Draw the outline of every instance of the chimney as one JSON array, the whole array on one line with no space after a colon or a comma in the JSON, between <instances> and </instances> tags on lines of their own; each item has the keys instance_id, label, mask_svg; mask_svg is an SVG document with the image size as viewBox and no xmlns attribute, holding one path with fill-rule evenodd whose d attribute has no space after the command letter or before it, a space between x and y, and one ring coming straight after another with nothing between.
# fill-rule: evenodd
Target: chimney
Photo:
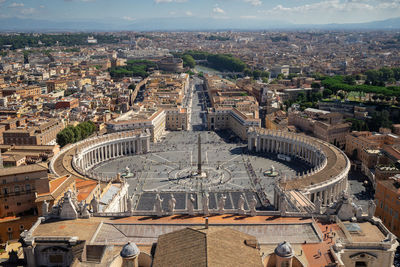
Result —
<instances>
[{"instance_id":1,"label":"chimney","mask_svg":"<svg viewBox=\"0 0 400 267\"><path fill-rule=\"evenodd\" d=\"M209 221L208 222L208 217L205 217L205 229L208 229Z\"/></svg>"}]
</instances>

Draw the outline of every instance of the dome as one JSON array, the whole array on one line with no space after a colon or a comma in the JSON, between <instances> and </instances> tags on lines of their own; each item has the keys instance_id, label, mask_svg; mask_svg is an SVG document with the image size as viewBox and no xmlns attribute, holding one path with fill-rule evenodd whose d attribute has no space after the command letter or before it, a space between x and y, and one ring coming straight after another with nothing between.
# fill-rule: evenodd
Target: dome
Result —
<instances>
[{"instance_id":1,"label":"dome","mask_svg":"<svg viewBox=\"0 0 400 267\"><path fill-rule=\"evenodd\" d=\"M129 242L125 245L124 245L120 253L120 256L123 258L129 258L134 257L139 255L140 251L136 245L136 244Z\"/></svg>"},{"instance_id":2,"label":"dome","mask_svg":"<svg viewBox=\"0 0 400 267\"><path fill-rule=\"evenodd\" d=\"M293 251L291 245L287 242L285 241L281 243L275 248L275 254L280 257L292 257L293 255Z\"/></svg>"}]
</instances>

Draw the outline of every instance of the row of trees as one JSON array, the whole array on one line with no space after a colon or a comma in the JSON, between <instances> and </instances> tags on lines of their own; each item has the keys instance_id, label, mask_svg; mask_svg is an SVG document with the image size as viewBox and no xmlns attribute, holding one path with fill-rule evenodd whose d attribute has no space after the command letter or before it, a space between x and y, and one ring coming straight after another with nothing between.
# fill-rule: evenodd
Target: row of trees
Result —
<instances>
[{"instance_id":1,"label":"row of trees","mask_svg":"<svg viewBox=\"0 0 400 267\"><path fill-rule=\"evenodd\" d=\"M369 70L364 73L366 77L366 79L365 83L369 85L373 85L384 86L386 82L387 83L394 83L398 80L400 80L400 69L399 67L395 68L392 68L384 67L378 70Z\"/></svg>"},{"instance_id":2,"label":"row of trees","mask_svg":"<svg viewBox=\"0 0 400 267\"><path fill-rule=\"evenodd\" d=\"M239 59L228 54L210 54L207 58L208 63L214 68L220 71L243 72L246 67L245 63Z\"/></svg>"},{"instance_id":3,"label":"row of trees","mask_svg":"<svg viewBox=\"0 0 400 267\"><path fill-rule=\"evenodd\" d=\"M345 76L338 75L331 77L323 77L321 83L324 87L331 90L335 94L341 90L348 92L354 91L355 92L369 93L374 94L395 97L400 96L400 86L387 86L389 87L382 86L366 85L368 84L360 85L351 84L351 79L347 78L345 80Z\"/></svg>"},{"instance_id":4,"label":"row of trees","mask_svg":"<svg viewBox=\"0 0 400 267\"><path fill-rule=\"evenodd\" d=\"M208 64L213 68L220 71L243 72L247 66L244 62L237 58L229 54L214 54L206 52L200 51L195 51L189 50L181 54L175 54L175 56L179 56L185 60L184 58L189 59L188 55L195 60L207 60Z\"/></svg>"},{"instance_id":5,"label":"row of trees","mask_svg":"<svg viewBox=\"0 0 400 267\"><path fill-rule=\"evenodd\" d=\"M195 60L206 60L210 67L220 71L243 72L243 75L252 77L256 79L262 78L267 80L269 76L269 73L265 71L256 69L254 70L250 69L243 61L231 55L227 54L212 54L207 52L199 51L195 51L189 50L182 54L175 54L175 56L181 57L183 60L185 68L186 67L194 68L196 64Z\"/></svg>"},{"instance_id":6,"label":"row of trees","mask_svg":"<svg viewBox=\"0 0 400 267\"><path fill-rule=\"evenodd\" d=\"M64 129L57 134L56 139L57 143L62 147L63 147L68 144L77 142L86 138L95 132L96 128L95 124L90 121L86 121L88 122L83 122L74 127L75 126L69 126Z\"/></svg>"},{"instance_id":7,"label":"row of trees","mask_svg":"<svg viewBox=\"0 0 400 267\"><path fill-rule=\"evenodd\" d=\"M381 110L383 111L377 111L373 112L371 118L370 118L366 120L362 120L353 118L349 118L345 120L352 123L352 125L351 130L356 131L380 131L378 130L382 127L387 128L392 128L393 123L391 120L389 111L385 110Z\"/></svg>"},{"instance_id":8,"label":"row of trees","mask_svg":"<svg viewBox=\"0 0 400 267\"><path fill-rule=\"evenodd\" d=\"M44 34L36 35L30 34L4 35L0 36L0 47L3 47L3 45L12 45L11 49L18 49L28 47L53 46L57 44L65 46L86 45L88 44L87 41L88 34L78 33L74 33L72 34L58 34L54 35ZM93 35L97 40L99 44L110 43L118 43L121 39L125 39L129 37L116 37L112 35ZM39 40L43 44L39 45Z\"/></svg>"},{"instance_id":9,"label":"row of trees","mask_svg":"<svg viewBox=\"0 0 400 267\"><path fill-rule=\"evenodd\" d=\"M225 37L216 35L213 35L205 37L205 40L210 40L225 41L230 40L230 37Z\"/></svg>"},{"instance_id":10,"label":"row of trees","mask_svg":"<svg viewBox=\"0 0 400 267\"><path fill-rule=\"evenodd\" d=\"M150 69L153 69L157 67L156 63L146 60L128 60L126 66L120 66L108 69L112 78L132 77L139 76L143 78L144 78L150 75L149 74Z\"/></svg>"}]
</instances>

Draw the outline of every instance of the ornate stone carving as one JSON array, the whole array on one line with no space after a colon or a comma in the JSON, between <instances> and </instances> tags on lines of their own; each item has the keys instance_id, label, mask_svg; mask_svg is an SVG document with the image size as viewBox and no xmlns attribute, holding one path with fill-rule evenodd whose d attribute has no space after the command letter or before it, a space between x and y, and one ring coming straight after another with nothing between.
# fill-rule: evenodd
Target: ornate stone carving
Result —
<instances>
[{"instance_id":1,"label":"ornate stone carving","mask_svg":"<svg viewBox=\"0 0 400 267\"><path fill-rule=\"evenodd\" d=\"M221 196L218 201L218 211L220 214L224 214L225 210L225 207L226 197L227 199L226 195L221 195Z\"/></svg>"},{"instance_id":2,"label":"ornate stone carving","mask_svg":"<svg viewBox=\"0 0 400 267\"><path fill-rule=\"evenodd\" d=\"M237 205L238 213L239 215L243 215L244 213L244 207L245 199L243 194L241 194L239 199L238 202L238 207Z\"/></svg>"},{"instance_id":3,"label":"ornate stone carving","mask_svg":"<svg viewBox=\"0 0 400 267\"><path fill-rule=\"evenodd\" d=\"M204 215L208 215L209 213L209 195L206 191L206 193L204 193L202 201L203 211Z\"/></svg>"},{"instance_id":4,"label":"ornate stone carving","mask_svg":"<svg viewBox=\"0 0 400 267\"><path fill-rule=\"evenodd\" d=\"M134 207L133 200L133 194L130 198L129 194L127 197L127 211L129 212L133 212L133 205Z\"/></svg>"},{"instance_id":5,"label":"ornate stone carving","mask_svg":"<svg viewBox=\"0 0 400 267\"><path fill-rule=\"evenodd\" d=\"M162 216L163 214L162 206L163 198L162 200L159 194L159 193L156 194L154 210L155 211L157 216Z\"/></svg>"},{"instance_id":6,"label":"ornate stone carving","mask_svg":"<svg viewBox=\"0 0 400 267\"><path fill-rule=\"evenodd\" d=\"M174 214L176 204L176 200L173 194L171 192L170 197L170 198L168 202L169 212L172 212L170 213Z\"/></svg>"},{"instance_id":7,"label":"ornate stone carving","mask_svg":"<svg viewBox=\"0 0 400 267\"><path fill-rule=\"evenodd\" d=\"M195 201L194 197L190 194L188 196L187 204L188 214L192 216L194 215L194 205Z\"/></svg>"},{"instance_id":8,"label":"ornate stone carving","mask_svg":"<svg viewBox=\"0 0 400 267\"><path fill-rule=\"evenodd\" d=\"M253 196L249 203L250 213L251 216L256 216L256 210L257 200L254 195Z\"/></svg>"},{"instance_id":9,"label":"ornate stone carving","mask_svg":"<svg viewBox=\"0 0 400 267\"><path fill-rule=\"evenodd\" d=\"M97 196L93 196L93 197L90 203L92 212L95 213L97 213L99 208L99 203L96 197Z\"/></svg>"},{"instance_id":10,"label":"ornate stone carving","mask_svg":"<svg viewBox=\"0 0 400 267\"><path fill-rule=\"evenodd\" d=\"M315 211L318 215L319 214L321 213L321 209L322 203L321 198L319 196L316 198L315 205Z\"/></svg>"},{"instance_id":11,"label":"ornate stone carving","mask_svg":"<svg viewBox=\"0 0 400 267\"><path fill-rule=\"evenodd\" d=\"M371 218L374 216L376 208L376 205L374 201L372 200L371 199L368 203L368 217Z\"/></svg>"},{"instance_id":12,"label":"ornate stone carving","mask_svg":"<svg viewBox=\"0 0 400 267\"><path fill-rule=\"evenodd\" d=\"M42 206L42 214L43 216L47 216L48 214L49 203L45 200L44 199Z\"/></svg>"}]
</instances>

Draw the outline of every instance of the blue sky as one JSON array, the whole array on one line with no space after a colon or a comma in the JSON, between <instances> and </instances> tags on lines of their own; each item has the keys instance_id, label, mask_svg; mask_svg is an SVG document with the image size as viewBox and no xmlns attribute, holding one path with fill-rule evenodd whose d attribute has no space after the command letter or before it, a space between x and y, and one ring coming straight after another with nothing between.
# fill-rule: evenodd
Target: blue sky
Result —
<instances>
[{"instance_id":1,"label":"blue sky","mask_svg":"<svg viewBox=\"0 0 400 267\"><path fill-rule=\"evenodd\" d=\"M14 0L0 0L0 18L13 17L53 20L102 20L107 21L117 18L128 23L136 20L152 18L197 17L206 18L260 20L276 20L299 24L314 24L363 22L386 19L400 16L400 0L275 0Z\"/></svg>"}]
</instances>

